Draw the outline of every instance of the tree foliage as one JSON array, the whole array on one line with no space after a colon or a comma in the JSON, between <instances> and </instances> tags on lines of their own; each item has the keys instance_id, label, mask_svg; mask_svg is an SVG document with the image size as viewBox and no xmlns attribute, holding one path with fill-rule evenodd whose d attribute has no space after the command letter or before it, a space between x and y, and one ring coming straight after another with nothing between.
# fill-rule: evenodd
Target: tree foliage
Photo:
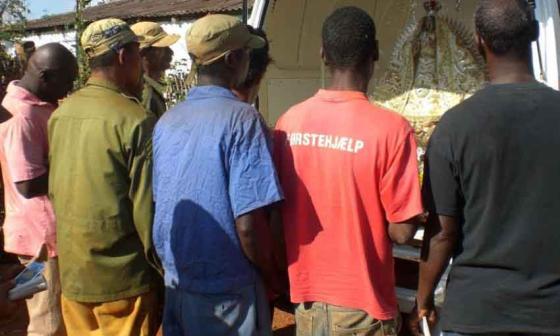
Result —
<instances>
[{"instance_id":1,"label":"tree foliage","mask_svg":"<svg viewBox=\"0 0 560 336\"><path fill-rule=\"evenodd\" d=\"M13 40L21 36L23 32L26 17L29 12L26 1L24 0L0 0L0 41L5 40Z\"/></svg>"},{"instance_id":2,"label":"tree foliage","mask_svg":"<svg viewBox=\"0 0 560 336\"><path fill-rule=\"evenodd\" d=\"M84 19L83 14L86 7L89 6L92 0L76 0L76 14L75 18L76 40L76 51L78 62L79 67L79 71L78 86L82 86L86 82L90 72L86 57L82 47L80 41L81 36L87 25Z\"/></svg>"},{"instance_id":3,"label":"tree foliage","mask_svg":"<svg viewBox=\"0 0 560 336\"><path fill-rule=\"evenodd\" d=\"M13 24L26 21L24 20L29 11L25 0L0 0L0 25L9 24Z\"/></svg>"}]
</instances>

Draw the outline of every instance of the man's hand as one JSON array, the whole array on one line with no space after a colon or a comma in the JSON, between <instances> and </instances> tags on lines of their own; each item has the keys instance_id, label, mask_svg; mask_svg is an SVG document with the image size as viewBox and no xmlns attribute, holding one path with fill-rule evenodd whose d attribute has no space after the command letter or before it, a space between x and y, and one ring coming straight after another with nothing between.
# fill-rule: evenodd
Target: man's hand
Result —
<instances>
[{"instance_id":1,"label":"man's hand","mask_svg":"<svg viewBox=\"0 0 560 336\"><path fill-rule=\"evenodd\" d=\"M439 318L436 311L434 306L427 308L422 308L418 309L416 306L411 313L408 320L408 327L412 335L417 336L423 335L422 327L421 326L423 318L426 317L430 330L434 328L437 323Z\"/></svg>"},{"instance_id":2,"label":"man's hand","mask_svg":"<svg viewBox=\"0 0 560 336\"><path fill-rule=\"evenodd\" d=\"M8 293L15 285L14 277L19 273L25 268L21 265L11 265L7 266L1 265L0 268L0 319L8 317L12 314L17 310L18 302L16 301L12 301L8 299Z\"/></svg>"}]
</instances>

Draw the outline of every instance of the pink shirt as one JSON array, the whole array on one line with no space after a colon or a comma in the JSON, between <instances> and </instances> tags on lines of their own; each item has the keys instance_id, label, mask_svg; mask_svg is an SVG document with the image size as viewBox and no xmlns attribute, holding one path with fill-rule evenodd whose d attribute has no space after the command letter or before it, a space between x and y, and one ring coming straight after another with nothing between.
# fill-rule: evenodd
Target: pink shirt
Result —
<instances>
[{"instance_id":1,"label":"pink shirt","mask_svg":"<svg viewBox=\"0 0 560 336\"><path fill-rule=\"evenodd\" d=\"M2 105L13 117L0 125L0 160L4 185L6 217L3 226L5 251L20 255L34 256L42 244L46 244L51 257L56 256L56 237L54 212L50 201L47 196L42 196L26 199L17 191L15 183L34 179L48 172L48 147L47 126L48 120L56 107L52 104L44 102L25 89L16 85L17 81L9 85Z\"/></svg>"}]
</instances>

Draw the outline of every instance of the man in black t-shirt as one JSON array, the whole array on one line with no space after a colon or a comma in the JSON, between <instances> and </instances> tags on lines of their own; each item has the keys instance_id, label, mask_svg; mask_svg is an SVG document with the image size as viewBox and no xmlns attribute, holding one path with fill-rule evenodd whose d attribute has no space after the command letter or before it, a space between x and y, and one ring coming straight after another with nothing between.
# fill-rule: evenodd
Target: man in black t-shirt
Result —
<instances>
[{"instance_id":1,"label":"man in black t-shirt","mask_svg":"<svg viewBox=\"0 0 560 336\"><path fill-rule=\"evenodd\" d=\"M452 256L453 260L442 315L443 335L500 334L560 335L560 175L560 93L535 81L531 67L531 42L538 38L538 27L526 0L481 0L475 15L478 44L485 57L490 81L488 86L444 115L434 133L427 149L424 192L426 206L431 214L427 229L417 297L418 311L417 318L427 317L431 323L436 321L433 299L434 288Z\"/></svg>"}]
</instances>

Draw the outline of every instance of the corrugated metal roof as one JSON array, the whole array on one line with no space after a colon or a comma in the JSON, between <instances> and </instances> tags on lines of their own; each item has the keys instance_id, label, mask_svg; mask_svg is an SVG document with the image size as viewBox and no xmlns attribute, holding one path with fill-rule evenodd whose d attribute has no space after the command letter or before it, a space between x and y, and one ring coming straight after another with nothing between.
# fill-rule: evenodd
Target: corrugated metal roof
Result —
<instances>
[{"instance_id":1,"label":"corrugated metal roof","mask_svg":"<svg viewBox=\"0 0 560 336\"><path fill-rule=\"evenodd\" d=\"M125 20L148 19L166 18L173 17L195 17L207 13L213 13L237 11L242 8L242 0L186 0L182 1L174 0L122 0L92 7L86 8L84 12L84 19L88 22L110 17L117 17ZM26 27L27 31L44 30L55 27L72 26L76 17L74 12L70 12L27 22ZM248 0L250 6L254 0Z\"/></svg>"}]
</instances>

